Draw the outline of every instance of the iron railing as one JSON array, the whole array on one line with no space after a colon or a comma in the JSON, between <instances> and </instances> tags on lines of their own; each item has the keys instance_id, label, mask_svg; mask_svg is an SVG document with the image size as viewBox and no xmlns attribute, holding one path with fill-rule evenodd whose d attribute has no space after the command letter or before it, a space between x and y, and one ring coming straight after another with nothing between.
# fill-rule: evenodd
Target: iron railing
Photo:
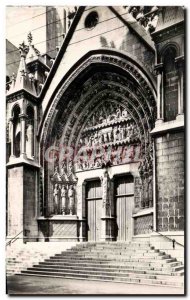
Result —
<instances>
[{"instance_id":1,"label":"iron railing","mask_svg":"<svg viewBox=\"0 0 190 300\"><path fill-rule=\"evenodd\" d=\"M154 232L167 239L172 242L173 249L175 249L175 245L177 244L183 247L184 247L184 245L178 242L174 239L170 238L169 236L165 235L160 232L157 231L153 229L153 226L150 226L150 229Z\"/></svg>"},{"instance_id":2,"label":"iron railing","mask_svg":"<svg viewBox=\"0 0 190 300\"><path fill-rule=\"evenodd\" d=\"M12 238L11 237L10 242L9 240L6 244L6 246L10 245L15 242L18 238L18 237L23 231L23 230L17 234Z\"/></svg>"}]
</instances>

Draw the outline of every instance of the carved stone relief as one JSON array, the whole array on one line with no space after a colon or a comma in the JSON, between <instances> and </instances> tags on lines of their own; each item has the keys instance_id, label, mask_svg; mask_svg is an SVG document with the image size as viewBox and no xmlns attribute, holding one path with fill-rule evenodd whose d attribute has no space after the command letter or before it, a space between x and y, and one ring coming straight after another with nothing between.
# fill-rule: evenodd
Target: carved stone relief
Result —
<instances>
[{"instance_id":1,"label":"carved stone relief","mask_svg":"<svg viewBox=\"0 0 190 300\"><path fill-rule=\"evenodd\" d=\"M141 162L139 166L139 172L141 180L141 191L140 195L141 201L140 207L142 208L151 207L153 206L153 189L152 185L153 181L153 152L152 141L150 141L147 147L147 150L144 156L144 158Z\"/></svg>"},{"instance_id":2,"label":"carved stone relief","mask_svg":"<svg viewBox=\"0 0 190 300\"><path fill-rule=\"evenodd\" d=\"M53 211L55 215L61 214L64 215L74 215L75 213L76 199L75 194L76 196L76 189L77 179L74 172L73 162L69 160L68 167L65 161L64 160L59 171L59 165L55 166L54 174L50 177L52 185L53 191Z\"/></svg>"}]
</instances>

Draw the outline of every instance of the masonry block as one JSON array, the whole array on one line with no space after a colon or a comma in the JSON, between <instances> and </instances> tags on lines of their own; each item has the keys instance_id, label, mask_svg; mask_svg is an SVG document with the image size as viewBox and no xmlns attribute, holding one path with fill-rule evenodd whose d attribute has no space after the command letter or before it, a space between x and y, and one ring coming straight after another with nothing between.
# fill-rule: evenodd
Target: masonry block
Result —
<instances>
[{"instance_id":1,"label":"masonry block","mask_svg":"<svg viewBox=\"0 0 190 300\"><path fill-rule=\"evenodd\" d=\"M182 142L184 137L184 132L176 132L174 133L170 133L166 135L160 136L156 138L156 175L157 203L157 225L160 231L177 230L184 230L183 226L184 222L184 142ZM179 214L178 225L176 226L177 209L179 209Z\"/></svg>"}]
</instances>

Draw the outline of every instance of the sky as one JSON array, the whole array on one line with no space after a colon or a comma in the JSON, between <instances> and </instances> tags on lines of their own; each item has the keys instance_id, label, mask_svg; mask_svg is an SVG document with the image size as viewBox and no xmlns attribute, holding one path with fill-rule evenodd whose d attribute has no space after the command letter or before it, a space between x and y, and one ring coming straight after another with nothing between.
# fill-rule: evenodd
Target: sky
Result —
<instances>
[{"instance_id":1,"label":"sky","mask_svg":"<svg viewBox=\"0 0 190 300\"><path fill-rule=\"evenodd\" d=\"M46 16L45 13L46 8L43 6L34 7L30 6L7 6L6 9L6 38L17 47L24 41L27 42L27 35L31 30L33 37L33 41L36 46L42 54L46 50L45 45L46 34L45 23Z\"/></svg>"}]
</instances>

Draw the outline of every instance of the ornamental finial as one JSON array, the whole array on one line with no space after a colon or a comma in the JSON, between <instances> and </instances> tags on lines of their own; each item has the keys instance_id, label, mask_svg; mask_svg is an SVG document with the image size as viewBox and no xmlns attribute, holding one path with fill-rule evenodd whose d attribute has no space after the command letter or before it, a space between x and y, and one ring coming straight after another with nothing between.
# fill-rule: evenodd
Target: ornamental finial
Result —
<instances>
[{"instance_id":1,"label":"ornamental finial","mask_svg":"<svg viewBox=\"0 0 190 300\"><path fill-rule=\"evenodd\" d=\"M31 45L33 38L32 34L31 33L30 31L27 36L28 41L29 45Z\"/></svg>"},{"instance_id":2,"label":"ornamental finial","mask_svg":"<svg viewBox=\"0 0 190 300\"><path fill-rule=\"evenodd\" d=\"M19 48L21 57L26 57L26 55L28 52L28 47L23 40L22 44L19 44Z\"/></svg>"}]
</instances>

